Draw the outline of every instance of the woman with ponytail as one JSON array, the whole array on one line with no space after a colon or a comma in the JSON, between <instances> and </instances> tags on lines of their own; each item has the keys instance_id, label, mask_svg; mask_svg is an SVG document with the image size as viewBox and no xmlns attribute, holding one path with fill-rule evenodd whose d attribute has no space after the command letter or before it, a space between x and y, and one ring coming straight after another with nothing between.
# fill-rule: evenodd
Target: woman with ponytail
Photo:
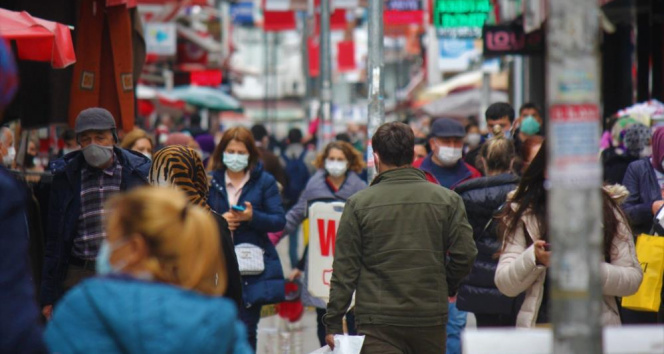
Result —
<instances>
[{"instance_id":1,"label":"woman with ponytail","mask_svg":"<svg viewBox=\"0 0 664 354\"><path fill-rule=\"evenodd\" d=\"M206 209L191 204L182 193L174 189L144 188L113 198L107 206L107 238L103 243L96 262L98 277L86 281L68 293L55 309L54 316L47 328L45 337L51 352L89 352L162 353L166 352L227 353L251 353L243 325L237 318L237 311L232 301L221 297L227 286L226 266L220 248L220 241L217 223Z\"/></svg>"}]
</instances>

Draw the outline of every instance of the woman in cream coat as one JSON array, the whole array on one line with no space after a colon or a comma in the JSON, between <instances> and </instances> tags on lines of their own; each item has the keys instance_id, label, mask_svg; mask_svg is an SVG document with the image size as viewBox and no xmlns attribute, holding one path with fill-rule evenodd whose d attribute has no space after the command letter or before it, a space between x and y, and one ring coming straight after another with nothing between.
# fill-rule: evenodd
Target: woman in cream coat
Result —
<instances>
[{"instance_id":1,"label":"woman in cream coat","mask_svg":"<svg viewBox=\"0 0 664 354\"><path fill-rule=\"evenodd\" d=\"M516 296L525 291L526 295L517 318L517 327L533 327L537 324L550 322L548 311L548 281L547 272L551 251L547 251L546 218L546 192L544 187L546 160L546 152L543 146L525 173L517 190L508 197L509 206L500 217L504 228L504 242L495 277L496 287L507 296ZM628 195L624 187L614 187L603 190L604 228L604 261L601 265L601 277L603 294L602 321L603 325L617 325L621 323L616 298L633 294L638 290L643 274L635 253L635 249L632 235L624 216L618 207L618 203Z\"/></svg>"}]
</instances>

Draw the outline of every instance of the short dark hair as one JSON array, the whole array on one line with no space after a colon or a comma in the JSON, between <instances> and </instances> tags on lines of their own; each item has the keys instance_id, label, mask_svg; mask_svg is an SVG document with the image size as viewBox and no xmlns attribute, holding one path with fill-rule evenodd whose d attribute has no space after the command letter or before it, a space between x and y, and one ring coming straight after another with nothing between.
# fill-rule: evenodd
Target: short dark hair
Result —
<instances>
[{"instance_id":1,"label":"short dark hair","mask_svg":"<svg viewBox=\"0 0 664 354\"><path fill-rule=\"evenodd\" d=\"M338 141L342 141L350 143L351 141L351 140L350 136L346 133L340 133L336 135L335 140Z\"/></svg>"},{"instance_id":2,"label":"short dark hair","mask_svg":"<svg viewBox=\"0 0 664 354\"><path fill-rule=\"evenodd\" d=\"M76 138L76 134L73 129L70 129L68 128L61 134L62 140L66 141L75 140Z\"/></svg>"},{"instance_id":3,"label":"short dark hair","mask_svg":"<svg viewBox=\"0 0 664 354\"><path fill-rule=\"evenodd\" d=\"M414 156L413 152L414 148L414 134L412 130L408 125L398 122L394 122L384 124L378 128L372 139L372 148L379 156L382 163L389 165L399 167L412 164Z\"/></svg>"},{"instance_id":4,"label":"short dark hair","mask_svg":"<svg viewBox=\"0 0 664 354\"><path fill-rule=\"evenodd\" d=\"M540 115L541 113L541 111L537 105L531 102L527 102L522 105L519 110L519 114L521 114L524 109L532 109L536 110Z\"/></svg>"},{"instance_id":5,"label":"short dark hair","mask_svg":"<svg viewBox=\"0 0 664 354\"><path fill-rule=\"evenodd\" d=\"M303 139L303 135L302 131L298 128L293 128L289 130L288 135L288 139L289 143L293 144L294 143L301 143L302 139Z\"/></svg>"},{"instance_id":6,"label":"short dark hair","mask_svg":"<svg viewBox=\"0 0 664 354\"><path fill-rule=\"evenodd\" d=\"M253 136L254 140L259 142L263 140L264 137L268 136L268 132L265 126L261 124L255 124L255 125L251 127L251 132Z\"/></svg>"},{"instance_id":7,"label":"short dark hair","mask_svg":"<svg viewBox=\"0 0 664 354\"><path fill-rule=\"evenodd\" d=\"M469 132L471 128L475 127L479 128L479 125L477 123L473 122L469 122L465 127L465 132L467 133Z\"/></svg>"},{"instance_id":8,"label":"short dark hair","mask_svg":"<svg viewBox=\"0 0 664 354\"><path fill-rule=\"evenodd\" d=\"M490 105L487 109L485 113L486 120L497 120L502 118L506 116L509 118L510 122L513 122L515 118L515 112L512 106L508 103L503 102L499 102Z\"/></svg>"}]
</instances>

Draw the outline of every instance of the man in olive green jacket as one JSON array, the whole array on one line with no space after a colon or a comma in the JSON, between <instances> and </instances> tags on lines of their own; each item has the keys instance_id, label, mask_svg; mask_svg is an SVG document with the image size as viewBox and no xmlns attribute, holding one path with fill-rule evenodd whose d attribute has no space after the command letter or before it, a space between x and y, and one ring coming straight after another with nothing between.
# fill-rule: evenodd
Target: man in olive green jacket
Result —
<instances>
[{"instance_id":1,"label":"man in olive green jacket","mask_svg":"<svg viewBox=\"0 0 664 354\"><path fill-rule=\"evenodd\" d=\"M445 349L448 297L455 294L461 280L469 273L477 252L462 200L456 193L427 181L423 172L411 167L414 145L414 137L411 129L403 123L388 123L378 129L372 140L375 161L379 174L369 188L357 193L347 201L338 229L329 303L324 320L327 328L326 342L334 347L333 334L342 334L342 319L351 302L352 294L356 291L355 315L359 334L366 335L362 353L444 353Z\"/></svg>"}]
</instances>

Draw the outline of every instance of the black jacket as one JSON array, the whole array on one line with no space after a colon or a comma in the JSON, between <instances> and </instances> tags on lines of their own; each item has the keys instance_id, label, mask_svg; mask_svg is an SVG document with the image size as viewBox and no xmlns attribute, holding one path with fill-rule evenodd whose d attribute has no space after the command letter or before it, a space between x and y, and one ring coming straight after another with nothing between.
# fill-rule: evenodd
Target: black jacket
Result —
<instances>
[{"instance_id":1,"label":"black jacket","mask_svg":"<svg viewBox=\"0 0 664 354\"><path fill-rule=\"evenodd\" d=\"M231 233L229 229L227 221L220 215L215 212L211 212L217 222L220 234L220 247L222 248L226 263L227 277L228 284L224 296L234 301L239 309L242 304L242 282L236 255L234 249L234 245Z\"/></svg>"},{"instance_id":2,"label":"black jacket","mask_svg":"<svg viewBox=\"0 0 664 354\"><path fill-rule=\"evenodd\" d=\"M464 280L458 292L457 299L457 307L461 310L484 314L512 314L514 305L514 299L501 294L494 282L494 278L498 261L494 256L500 250L501 242L497 238L495 230L495 222L490 223L491 219L501 206L505 203L508 193L516 188L519 180L517 176L510 174L502 174L497 176L478 178L459 185L455 190L462 198L466 209L468 220L472 227L478 253L470 273Z\"/></svg>"},{"instance_id":3,"label":"black jacket","mask_svg":"<svg viewBox=\"0 0 664 354\"><path fill-rule=\"evenodd\" d=\"M74 239L76 234L81 205L80 197L81 183L81 168L85 163L83 153L79 150L66 155L61 159L55 161L50 165L54 175L49 200L44 268L42 276L41 293L41 305L52 305L63 295L62 283L65 278ZM139 153L114 147L114 151L122 166L122 173L121 190L125 191L148 184L147 176L152 162Z\"/></svg>"}]
</instances>

